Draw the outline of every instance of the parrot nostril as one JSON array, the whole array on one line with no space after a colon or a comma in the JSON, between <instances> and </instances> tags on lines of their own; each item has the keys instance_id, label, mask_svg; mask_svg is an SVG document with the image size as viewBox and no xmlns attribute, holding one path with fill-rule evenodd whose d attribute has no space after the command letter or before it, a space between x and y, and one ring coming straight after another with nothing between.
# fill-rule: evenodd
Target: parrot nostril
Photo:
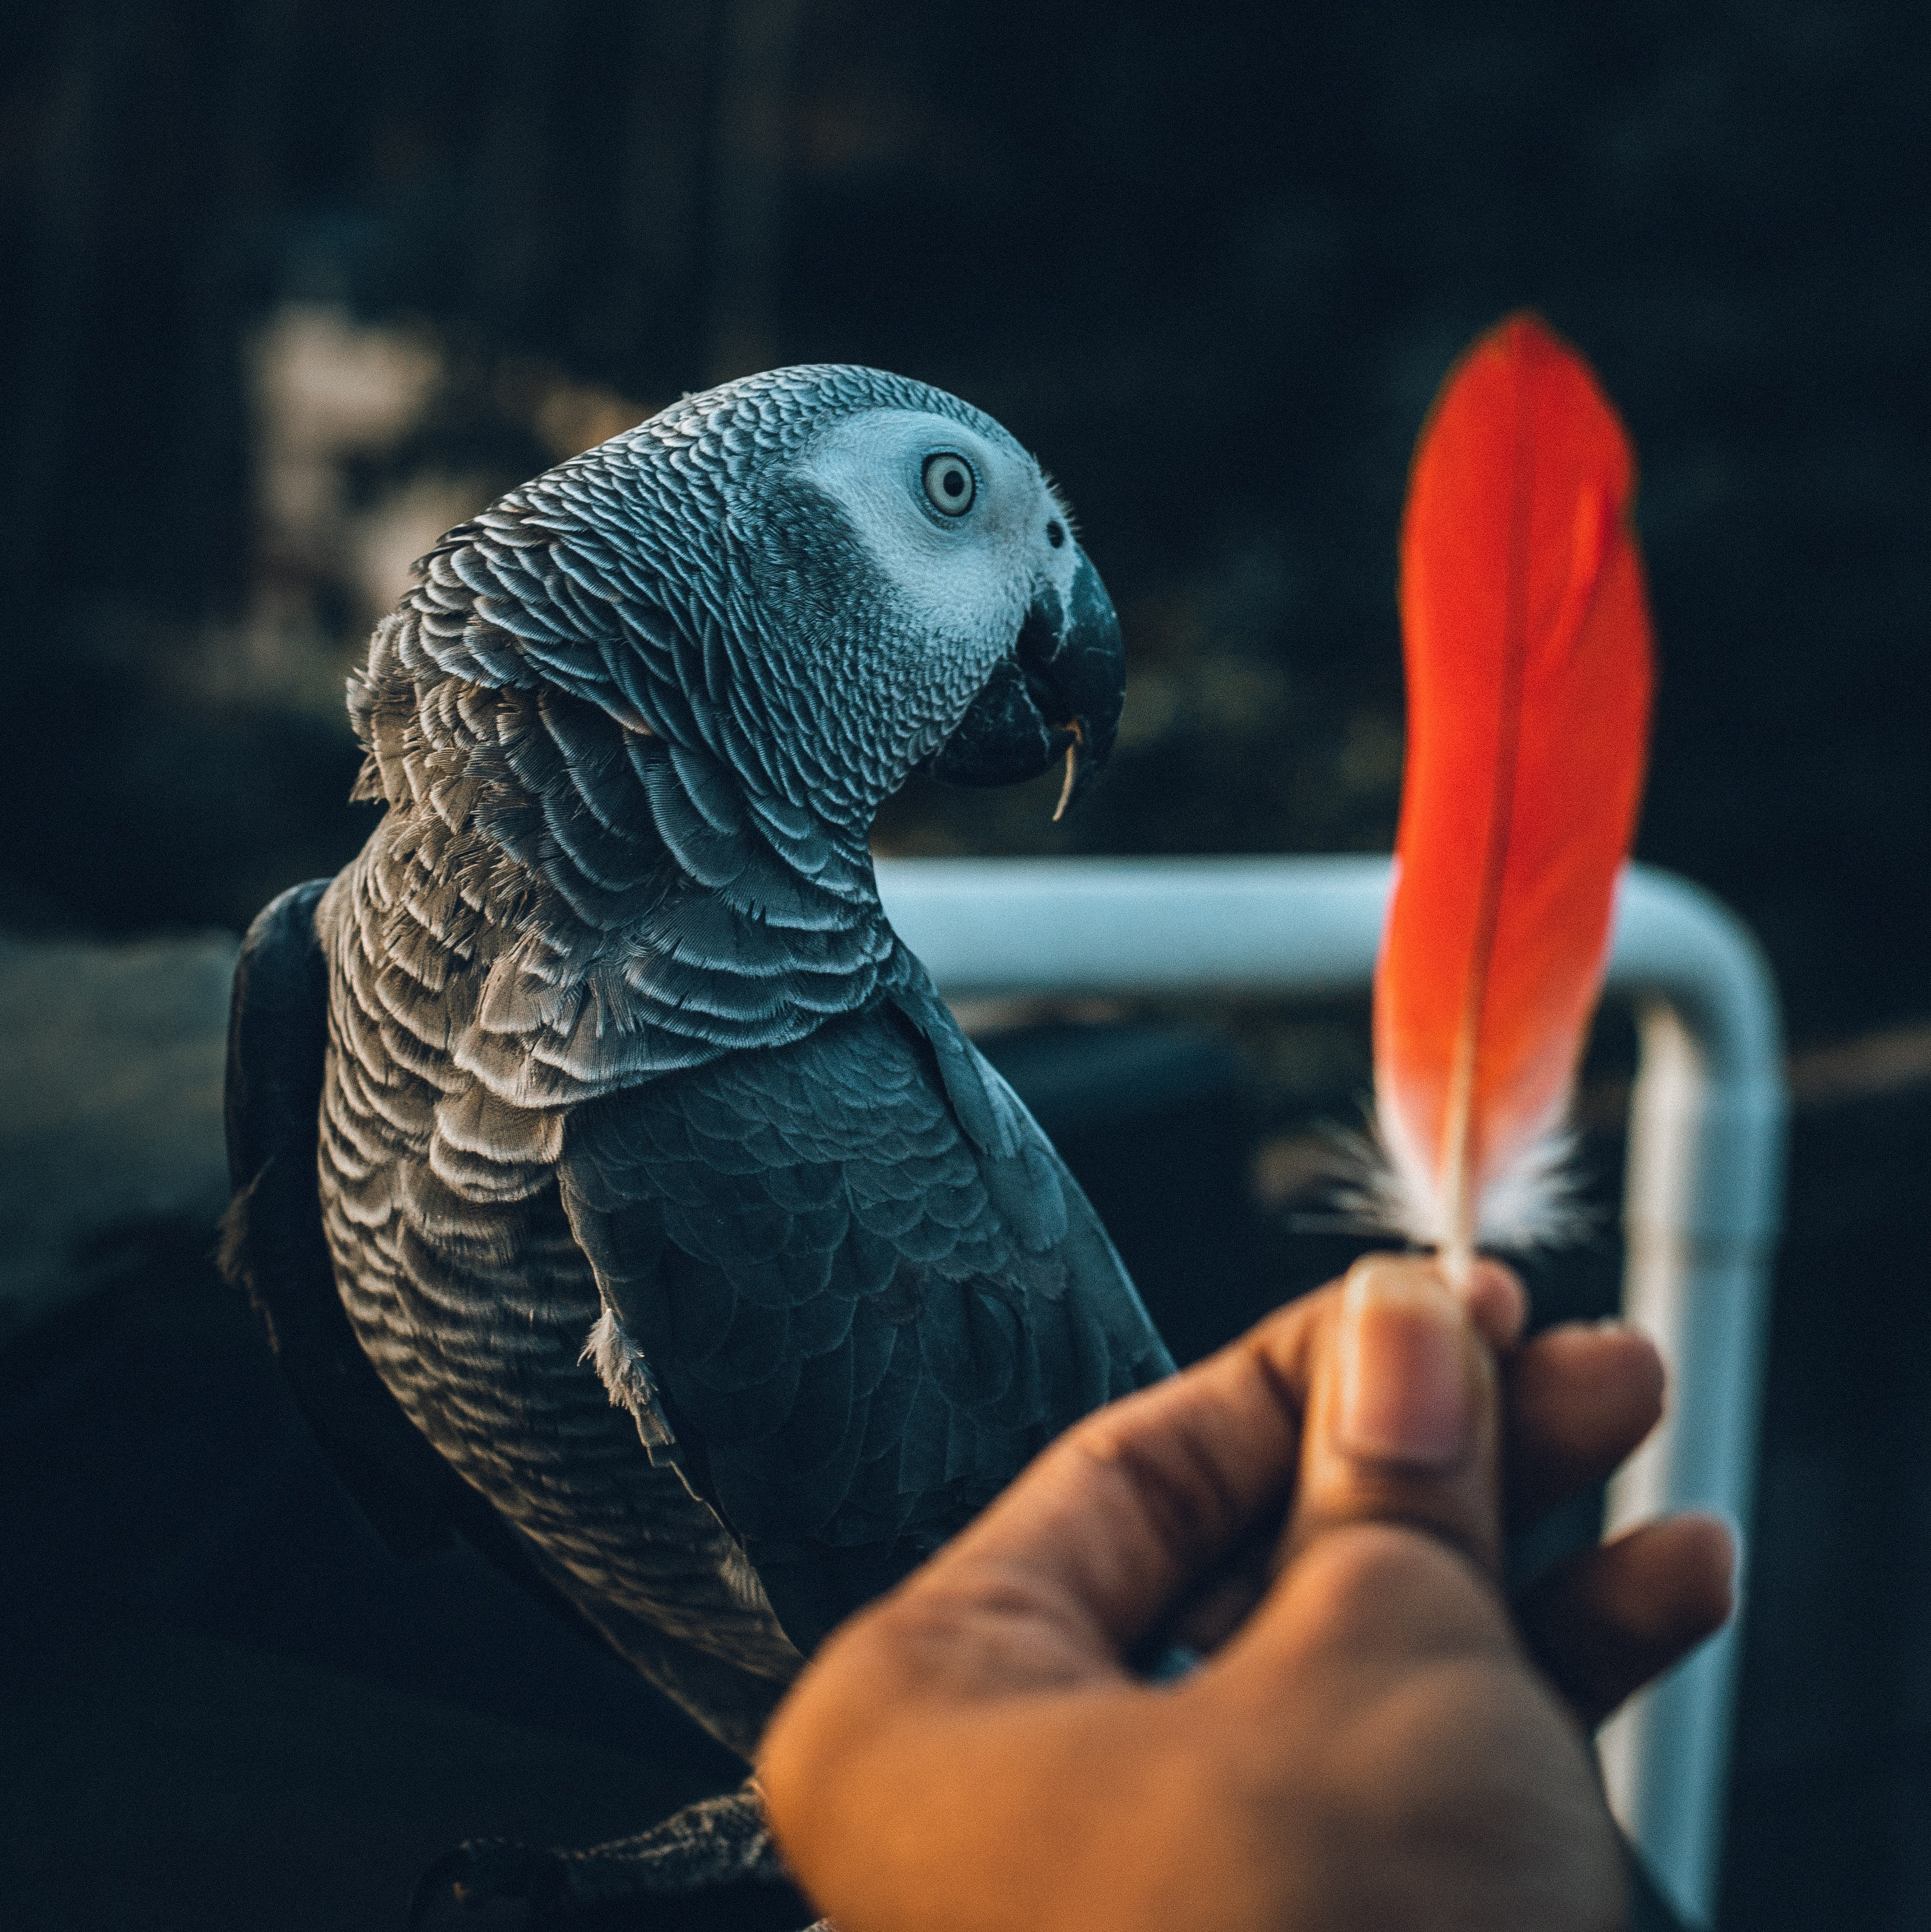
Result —
<instances>
[{"instance_id":1,"label":"parrot nostril","mask_svg":"<svg viewBox=\"0 0 1931 1932\"><path fill-rule=\"evenodd\" d=\"M1056 549L1062 546L1065 540L1065 532L1061 523L1056 520L1050 520L1047 524L1046 533L1050 545Z\"/></svg>"}]
</instances>

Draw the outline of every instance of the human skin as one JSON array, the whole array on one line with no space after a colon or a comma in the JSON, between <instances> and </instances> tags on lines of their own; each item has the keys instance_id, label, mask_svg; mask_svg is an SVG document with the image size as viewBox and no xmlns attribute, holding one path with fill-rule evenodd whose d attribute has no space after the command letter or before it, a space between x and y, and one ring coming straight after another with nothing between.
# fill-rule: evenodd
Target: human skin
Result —
<instances>
[{"instance_id":1,"label":"human skin","mask_svg":"<svg viewBox=\"0 0 1931 1932\"><path fill-rule=\"evenodd\" d=\"M1427 1258L1373 1256L1186 1373L1099 1412L1056 1442L970 1529L827 1641L767 1732L758 1771L778 1838L807 1892L845 1932L1296 1932L1387 1927L1405 1932L1608 1932L1626 1911L1620 1853L1587 1743L1590 1727L1728 1616L1734 1552L1721 1524L1697 1516L1647 1526L1575 1558L1511 1610L1497 1584L1503 1527L1600 1478L1629 1454L1660 1414L1663 1375L1652 1346L1621 1327L1570 1325L1521 1346L1524 1301L1515 1276L1485 1262L1459 1299ZM1149 1683L1131 1665L1178 1637L1209 1654L1179 1682Z\"/></svg>"}]
</instances>

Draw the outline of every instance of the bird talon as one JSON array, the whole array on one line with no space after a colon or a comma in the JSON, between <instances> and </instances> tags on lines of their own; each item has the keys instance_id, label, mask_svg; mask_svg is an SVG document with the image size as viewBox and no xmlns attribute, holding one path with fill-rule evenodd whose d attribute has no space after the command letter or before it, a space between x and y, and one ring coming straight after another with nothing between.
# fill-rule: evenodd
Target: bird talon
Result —
<instances>
[{"instance_id":1,"label":"bird talon","mask_svg":"<svg viewBox=\"0 0 1931 1932\"><path fill-rule=\"evenodd\" d=\"M460 1927L465 1932L524 1932L547 1922L551 1910L562 1900L565 1887L562 1863L554 1853L506 1840L469 1840L435 1862L419 1879L410 1902L406 1922L411 1932L438 1932Z\"/></svg>"}]
</instances>

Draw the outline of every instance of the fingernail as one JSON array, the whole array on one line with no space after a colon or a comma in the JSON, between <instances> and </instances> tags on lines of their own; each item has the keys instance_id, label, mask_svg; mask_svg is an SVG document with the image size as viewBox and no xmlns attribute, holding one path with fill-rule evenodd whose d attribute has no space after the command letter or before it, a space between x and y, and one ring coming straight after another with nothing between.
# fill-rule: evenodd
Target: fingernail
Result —
<instances>
[{"instance_id":1,"label":"fingernail","mask_svg":"<svg viewBox=\"0 0 1931 1932\"><path fill-rule=\"evenodd\" d=\"M1339 1393L1333 1426L1336 1445L1343 1453L1369 1460L1437 1468L1458 1463L1470 1451L1473 1420L1462 1310L1437 1276L1411 1264L1372 1256L1356 1264L1347 1277L1341 1318Z\"/></svg>"}]
</instances>

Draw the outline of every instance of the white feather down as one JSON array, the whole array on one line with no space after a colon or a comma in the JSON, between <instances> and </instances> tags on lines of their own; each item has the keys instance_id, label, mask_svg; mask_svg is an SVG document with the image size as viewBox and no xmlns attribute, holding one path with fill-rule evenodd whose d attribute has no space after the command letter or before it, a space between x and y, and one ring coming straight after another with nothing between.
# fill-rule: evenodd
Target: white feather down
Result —
<instances>
[{"instance_id":1,"label":"white feather down","mask_svg":"<svg viewBox=\"0 0 1931 1932\"><path fill-rule=\"evenodd\" d=\"M623 1329L614 1310L606 1305L589 1334L580 1361L592 1361L613 1405L628 1410L635 1420L639 1436L653 1463L674 1460L675 1436L662 1409L654 1381L641 1352Z\"/></svg>"},{"instance_id":2,"label":"white feather down","mask_svg":"<svg viewBox=\"0 0 1931 1932\"><path fill-rule=\"evenodd\" d=\"M1581 1198L1581 1178L1575 1164L1579 1138L1567 1122L1566 1107L1482 1192L1477 1205L1476 1240L1480 1247L1521 1253L1565 1246L1587 1236L1596 1216ZM1419 1246L1440 1248L1448 1239L1450 1216L1432 1162L1422 1155L1393 1108L1376 1107L1365 1132L1340 1136L1342 1184L1336 1195L1336 1205L1362 1230L1398 1235Z\"/></svg>"}]
</instances>

